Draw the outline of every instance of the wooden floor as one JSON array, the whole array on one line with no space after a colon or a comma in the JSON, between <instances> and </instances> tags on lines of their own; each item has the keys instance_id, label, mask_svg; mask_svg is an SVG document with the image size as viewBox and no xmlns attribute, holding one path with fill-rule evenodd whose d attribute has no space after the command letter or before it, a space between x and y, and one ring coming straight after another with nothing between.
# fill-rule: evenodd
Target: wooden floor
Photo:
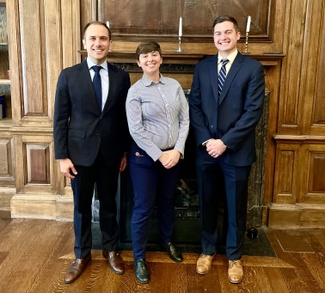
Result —
<instances>
[{"instance_id":1,"label":"wooden floor","mask_svg":"<svg viewBox=\"0 0 325 293\"><path fill-rule=\"evenodd\" d=\"M73 250L73 227L71 222L60 222L44 220L16 219L0 219L0 292L12 292L16 293L29 292L37 293L50 292L133 292L189 292L250 292L254 293L263 292L273 292L278 293L291 292L295 293L304 292L325 292L325 230L274 230L266 229L266 234L277 257L267 257L243 256L243 262L245 275L242 283L235 285L230 283L227 279L227 258L223 255L218 255L214 260L211 271L206 275L202 276L195 273L195 264L199 254L184 254L184 263L173 263L164 252L148 252L147 259L151 274L151 283L143 285L138 283L135 279L133 270L132 253L128 251L120 252L126 263L126 274L119 276L111 272L99 250L92 251L93 260L81 277L74 284L67 285L63 283L64 274L70 263L74 259Z\"/></svg>"}]
</instances>

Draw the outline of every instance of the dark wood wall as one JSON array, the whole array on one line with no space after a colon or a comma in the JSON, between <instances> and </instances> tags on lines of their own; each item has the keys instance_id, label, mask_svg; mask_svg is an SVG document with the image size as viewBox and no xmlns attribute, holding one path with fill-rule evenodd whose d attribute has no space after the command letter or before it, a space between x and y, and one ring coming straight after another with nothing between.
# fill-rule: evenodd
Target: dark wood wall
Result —
<instances>
[{"instance_id":1,"label":"dark wood wall","mask_svg":"<svg viewBox=\"0 0 325 293\"><path fill-rule=\"evenodd\" d=\"M62 219L71 219L72 201L69 183L61 176L53 155L52 121L55 88L58 75L61 70L82 60L81 31L86 22L97 19L110 22L113 33L113 52L119 53L122 57L135 50L140 41L149 37L160 41L164 54L171 55L174 63L184 62L184 56L211 54L217 53L210 33L213 20L217 15L227 13L236 17L243 33L239 46L240 51L245 51L245 31L247 16L251 14L252 20L248 50L253 58L258 58L265 66L267 88L270 92L266 142L267 146L265 166L263 208L263 223L273 227L325 227L325 185L324 181L325 161L325 128L324 105L325 101L323 80L325 64L321 54L325 48L324 18L325 6L324 1L277 0L213 1L186 0L178 1L146 0L129 1L87 0L9 0L6 4L9 39L9 56L11 75L11 121L6 127L0 127L0 144L7 156L1 156L1 165L11 165L13 185L0 178L0 188L1 208L9 210L12 217L40 217ZM175 56L175 51L178 47L178 19L183 16L183 35L182 42L183 54L179 54L179 61ZM192 75L173 72L169 74L178 79L185 89L190 87ZM132 81L137 80L142 73L132 73ZM271 52L272 58L264 52Z\"/></svg>"}]
</instances>

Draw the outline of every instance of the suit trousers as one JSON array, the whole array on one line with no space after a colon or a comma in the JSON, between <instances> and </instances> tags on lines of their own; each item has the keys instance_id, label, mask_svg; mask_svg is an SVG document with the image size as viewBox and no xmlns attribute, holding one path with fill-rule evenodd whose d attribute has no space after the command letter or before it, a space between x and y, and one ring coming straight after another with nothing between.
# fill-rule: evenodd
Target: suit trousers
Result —
<instances>
[{"instance_id":1,"label":"suit trousers","mask_svg":"<svg viewBox=\"0 0 325 293\"><path fill-rule=\"evenodd\" d=\"M241 259L244 239L246 228L247 203L248 185L248 180L251 166L234 166L226 164L223 156L216 158L211 157L204 148L200 146L197 150L196 162L201 222L201 239L202 251L204 254L211 255L215 253L217 248L218 235L217 210L218 204L222 199L225 193L227 212L227 224L226 241L226 253L229 260Z\"/></svg>"},{"instance_id":2,"label":"suit trousers","mask_svg":"<svg viewBox=\"0 0 325 293\"><path fill-rule=\"evenodd\" d=\"M148 230L148 224L155 206L157 206L157 215L162 243L166 244L171 241L174 226L175 204L175 194L179 171L180 167L180 163L170 169L165 169L159 161L154 162L147 154L147 153L133 143L129 156L129 167L131 179L133 187L134 199L134 205L132 210L131 227L132 243L134 260L145 259L145 254L147 242Z\"/></svg>"},{"instance_id":3,"label":"suit trousers","mask_svg":"<svg viewBox=\"0 0 325 293\"><path fill-rule=\"evenodd\" d=\"M119 171L119 162L112 165L106 163L100 150L95 161L90 167L80 166L75 166L78 173L75 178L71 182L74 200L74 222L75 242L74 251L77 258L83 258L90 252L92 245L91 220L92 220L92 200L94 193L94 188L96 185L99 202L99 211L100 227L102 234L102 241L103 249L110 252L116 250L118 239L118 231L116 199L117 187Z\"/></svg>"}]
</instances>

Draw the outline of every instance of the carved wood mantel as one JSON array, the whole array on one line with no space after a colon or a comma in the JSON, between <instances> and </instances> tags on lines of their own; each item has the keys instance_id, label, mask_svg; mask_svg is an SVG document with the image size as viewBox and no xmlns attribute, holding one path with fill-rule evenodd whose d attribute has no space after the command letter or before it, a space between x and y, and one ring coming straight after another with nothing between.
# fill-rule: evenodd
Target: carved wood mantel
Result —
<instances>
[{"instance_id":1,"label":"carved wood mantel","mask_svg":"<svg viewBox=\"0 0 325 293\"><path fill-rule=\"evenodd\" d=\"M202 59L212 56L214 56L210 54L188 53L167 52L163 52L163 63L161 66L161 72L180 73L193 73L194 68L197 63ZM136 65L136 56L134 52L129 52L111 51L108 55L108 61L115 64L125 64L123 69L131 73L136 72L141 72L141 68ZM248 56L261 62L264 67L271 67L276 66L280 64L285 55L280 53L273 53L269 53L261 54L249 54L241 53L244 55ZM81 55L84 57L86 56L86 50L80 50Z\"/></svg>"}]
</instances>

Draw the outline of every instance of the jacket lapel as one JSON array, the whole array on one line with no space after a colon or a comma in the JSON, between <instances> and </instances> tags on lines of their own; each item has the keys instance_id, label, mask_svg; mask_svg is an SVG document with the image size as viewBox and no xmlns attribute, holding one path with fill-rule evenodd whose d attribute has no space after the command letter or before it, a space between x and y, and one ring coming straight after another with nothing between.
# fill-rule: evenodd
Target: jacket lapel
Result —
<instances>
[{"instance_id":1,"label":"jacket lapel","mask_svg":"<svg viewBox=\"0 0 325 293\"><path fill-rule=\"evenodd\" d=\"M221 104L227 93L233 81L242 65L243 60L243 56L238 52L238 53L227 75L226 80L219 98L219 105Z\"/></svg>"},{"instance_id":2,"label":"jacket lapel","mask_svg":"<svg viewBox=\"0 0 325 293\"><path fill-rule=\"evenodd\" d=\"M78 85L80 89L83 93L83 96L87 98L87 101L85 101L89 110L91 110L97 113L101 111L100 110L96 97L95 90L94 92L92 81L90 75L89 70L86 59L84 62L80 63L80 65L78 68L79 72L80 70L80 76L79 74L80 80L80 84Z\"/></svg>"},{"instance_id":3,"label":"jacket lapel","mask_svg":"<svg viewBox=\"0 0 325 293\"><path fill-rule=\"evenodd\" d=\"M217 64L217 55L216 55L210 59L210 63L208 66L209 74L211 82L213 92L216 102L218 101L218 86L217 81L218 77Z\"/></svg>"},{"instance_id":4,"label":"jacket lapel","mask_svg":"<svg viewBox=\"0 0 325 293\"><path fill-rule=\"evenodd\" d=\"M114 102L115 96L116 98L117 82L118 80L116 68L112 66L108 63L108 69L109 87L109 91L108 95L107 100L104 107L103 112L107 110L111 107Z\"/></svg>"}]
</instances>

